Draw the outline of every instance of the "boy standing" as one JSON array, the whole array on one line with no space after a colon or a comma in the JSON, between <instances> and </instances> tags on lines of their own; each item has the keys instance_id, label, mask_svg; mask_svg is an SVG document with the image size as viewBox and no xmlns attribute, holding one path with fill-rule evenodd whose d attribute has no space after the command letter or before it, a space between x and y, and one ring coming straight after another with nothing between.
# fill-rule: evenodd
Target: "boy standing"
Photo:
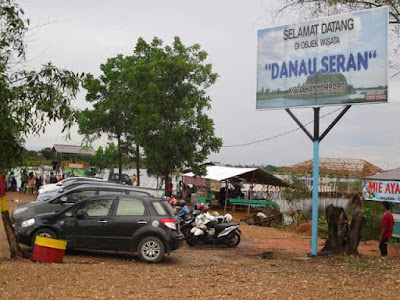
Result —
<instances>
[{"instance_id":1,"label":"boy standing","mask_svg":"<svg viewBox=\"0 0 400 300\"><path fill-rule=\"evenodd\" d=\"M382 219L381 227L381 231L379 240L380 242L379 247L381 254L382 258L383 258L388 255L387 254L387 243L388 241L392 236L393 229L394 225L394 221L393 216L389 209L390 209L390 203L386 201L385 200L382 204L384 213Z\"/></svg>"}]
</instances>

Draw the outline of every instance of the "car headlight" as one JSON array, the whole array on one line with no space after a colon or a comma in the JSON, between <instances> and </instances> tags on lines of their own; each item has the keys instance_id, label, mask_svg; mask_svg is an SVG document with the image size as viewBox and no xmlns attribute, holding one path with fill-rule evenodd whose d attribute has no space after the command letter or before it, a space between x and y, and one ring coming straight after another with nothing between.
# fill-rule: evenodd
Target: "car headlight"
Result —
<instances>
[{"instance_id":1,"label":"car headlight","mask_svg":"<svg viewBox=\"0 0 400 300\"><path fill-rule=\"evenodd\" d=\"M27 211L28 209L28 207L20 207L22 208L17 208L14 212L13 214L15 215L20 214Z\"/></svg>"},{"instance_id":2,"label":"car headlight","mask_svg":"<svg viewBox=\"0 0 400 300\"><path fill-rule=\"evenodd\" d=\"M31 226L35 223L35 219L33 218L26 220L22 222L21 227L23 228Z\"/></svg>"}]
</instances>

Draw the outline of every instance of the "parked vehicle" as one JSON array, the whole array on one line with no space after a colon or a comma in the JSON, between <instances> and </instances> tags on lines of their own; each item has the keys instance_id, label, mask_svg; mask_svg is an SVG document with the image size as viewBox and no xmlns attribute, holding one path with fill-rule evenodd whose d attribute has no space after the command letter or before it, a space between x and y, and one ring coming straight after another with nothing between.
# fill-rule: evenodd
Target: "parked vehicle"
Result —
<instances>
[{"instance_id":1,"label":"parked vehicle","mask_svg":"<svg viewBox=\"0 0 400 300\"><path fill-rule=\"evenodd\" d=\"M130 178L127 174L121 174L121 180L119 180L119 174L117 173L110 173L108 177L108 181L112 182L125 184L129 185L133 185L133 184Z\"/></svg>"},{"instance_id":2,"label":"parked vehicle","mask_svg":"<svg viewBox=\"0 0 400 300\"><path fill-rule=\"evenodd\" d=\"M45 201L52 199L57 196L78 186L86 184L97 183L108 183L107 181L99 180L100 179L94 180L91 179L93 178L80 178L82 179L71 180L67 182L62 185L57 186L56 188L45 190L38 194L35 200L36 201L38 202Z\"/></svg>"},{"instance_id":3,"label":"parked vehicle","mask_svg":"<svg viewBox=\"0 0 400 300\"><path fill-rule=\"evenodd\" d=\"M156 263L162 259L165 253L169 253L181 247L184 238L177 227L173 212L166 200L159 199L136 192L132 195L124 195L106 194L92 197L69 206L62 211L37 215L24 221L15 227L18 239L22 243L29 246L33 246L36 236L40 236L66 239L68 243L68 249L109 250L138 252L139 256L143 261Z\"/></svg>"},{"instance_id":4,"label":"parked vehicle","mask_svg":"<svg viewBox=\"0 0 400 300\"><path fill-rule=\"evenodd\" d=\"M58 194L53 198L49 200L40 202L36 201L20 205L15 209L11 217L13 222L17 224L22 222L39 214L50 212L58 212L65 209L65 208L92 196L107 194L125 195L134 194L144 194L142 195L154 196L148 192L146 188L142 188L104 182L102 183L91 183L79 185L71 189Z\"/></svg>"},{"instance_id":5,"label":"parked vehicle","mask_svg":"<svg viewBox=\"0 0 400 300\"><path fill-rule=\"evenodd\" d=\"M70 184L74 182L86 181L87 182L105 182L105 180L101 178L83 177L71 177L62 180L56 183L49 184L43 185L40 187L38 193L39 195L48 191L55 190L57 190Z\"/></svg>"},{"instance_id":6,"label":"parked vehicle","mask_svg":"<svg viewBox=\"0 0 400 300\"><path fill-rule=\"evenodd\" d=\"M189 214L185 216L185 218L178 220L180 227L180 229L185 238L185 239L187 242L190 234L190 230L195 226L195 221L196 217L200 214L200 211L198 210L192 210Z\"/></svg>"},{"instance_id":7,"label":"parked vehicle","mask_svg":"<svg viewBox=\"0 0 400 300\"><path fill-rule=\"evenodd\" d=\"M200 242L203 242L209 244L224 244L230 247L235 247L239 245L241 238L241 232L239 228L239 223L232 222L232 216L228 214L224 216L213 216L207 212L203 212L196 216L195 220L192 224L192 227L186 237L186 240L190 247Z\"/></svg>"}]
</instances>

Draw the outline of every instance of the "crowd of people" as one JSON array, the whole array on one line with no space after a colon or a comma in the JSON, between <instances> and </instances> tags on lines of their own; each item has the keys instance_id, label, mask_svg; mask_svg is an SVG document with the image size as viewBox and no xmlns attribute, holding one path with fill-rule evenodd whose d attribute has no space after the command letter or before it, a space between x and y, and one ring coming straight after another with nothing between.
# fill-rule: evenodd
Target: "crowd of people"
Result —
<instances>
[{"instance_id":1,"label":"crowd of people","mask_svg":"<svg viewBox=\"0 0 400 300\"><path fill-rule=\"evenodd\" d=\"M18 191L21 193L25 193L34 194L38 193L39 189L42 185L52 183L56 183L66 178L65 173L57 177L54 172L50 172L50 174L41 174L33 172L28 172L25 168L21 170L19 175L20 179L20 185L18 189L18 186L16 176L13 171L7 176L6 181L6 187L7 191Z\"/></svg>"}]
</instances>

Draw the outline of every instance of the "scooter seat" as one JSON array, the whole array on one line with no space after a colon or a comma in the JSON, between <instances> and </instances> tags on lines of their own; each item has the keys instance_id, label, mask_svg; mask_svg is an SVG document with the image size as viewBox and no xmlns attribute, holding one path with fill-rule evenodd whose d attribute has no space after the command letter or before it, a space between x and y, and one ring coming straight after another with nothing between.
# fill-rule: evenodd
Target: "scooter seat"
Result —
<instances>
[{"instance_id":1,"label":"scooter seat","mask_svg":"<svg viewBox=\"0 0 400 300\"><path fill-rule=\"evenodd\" d=\"M222 223L216 224L215 228L221 230L222 230L231 226L236 226L240 224L233 222L228 222L226 223Z\"/></svg>"}]
</instances>

